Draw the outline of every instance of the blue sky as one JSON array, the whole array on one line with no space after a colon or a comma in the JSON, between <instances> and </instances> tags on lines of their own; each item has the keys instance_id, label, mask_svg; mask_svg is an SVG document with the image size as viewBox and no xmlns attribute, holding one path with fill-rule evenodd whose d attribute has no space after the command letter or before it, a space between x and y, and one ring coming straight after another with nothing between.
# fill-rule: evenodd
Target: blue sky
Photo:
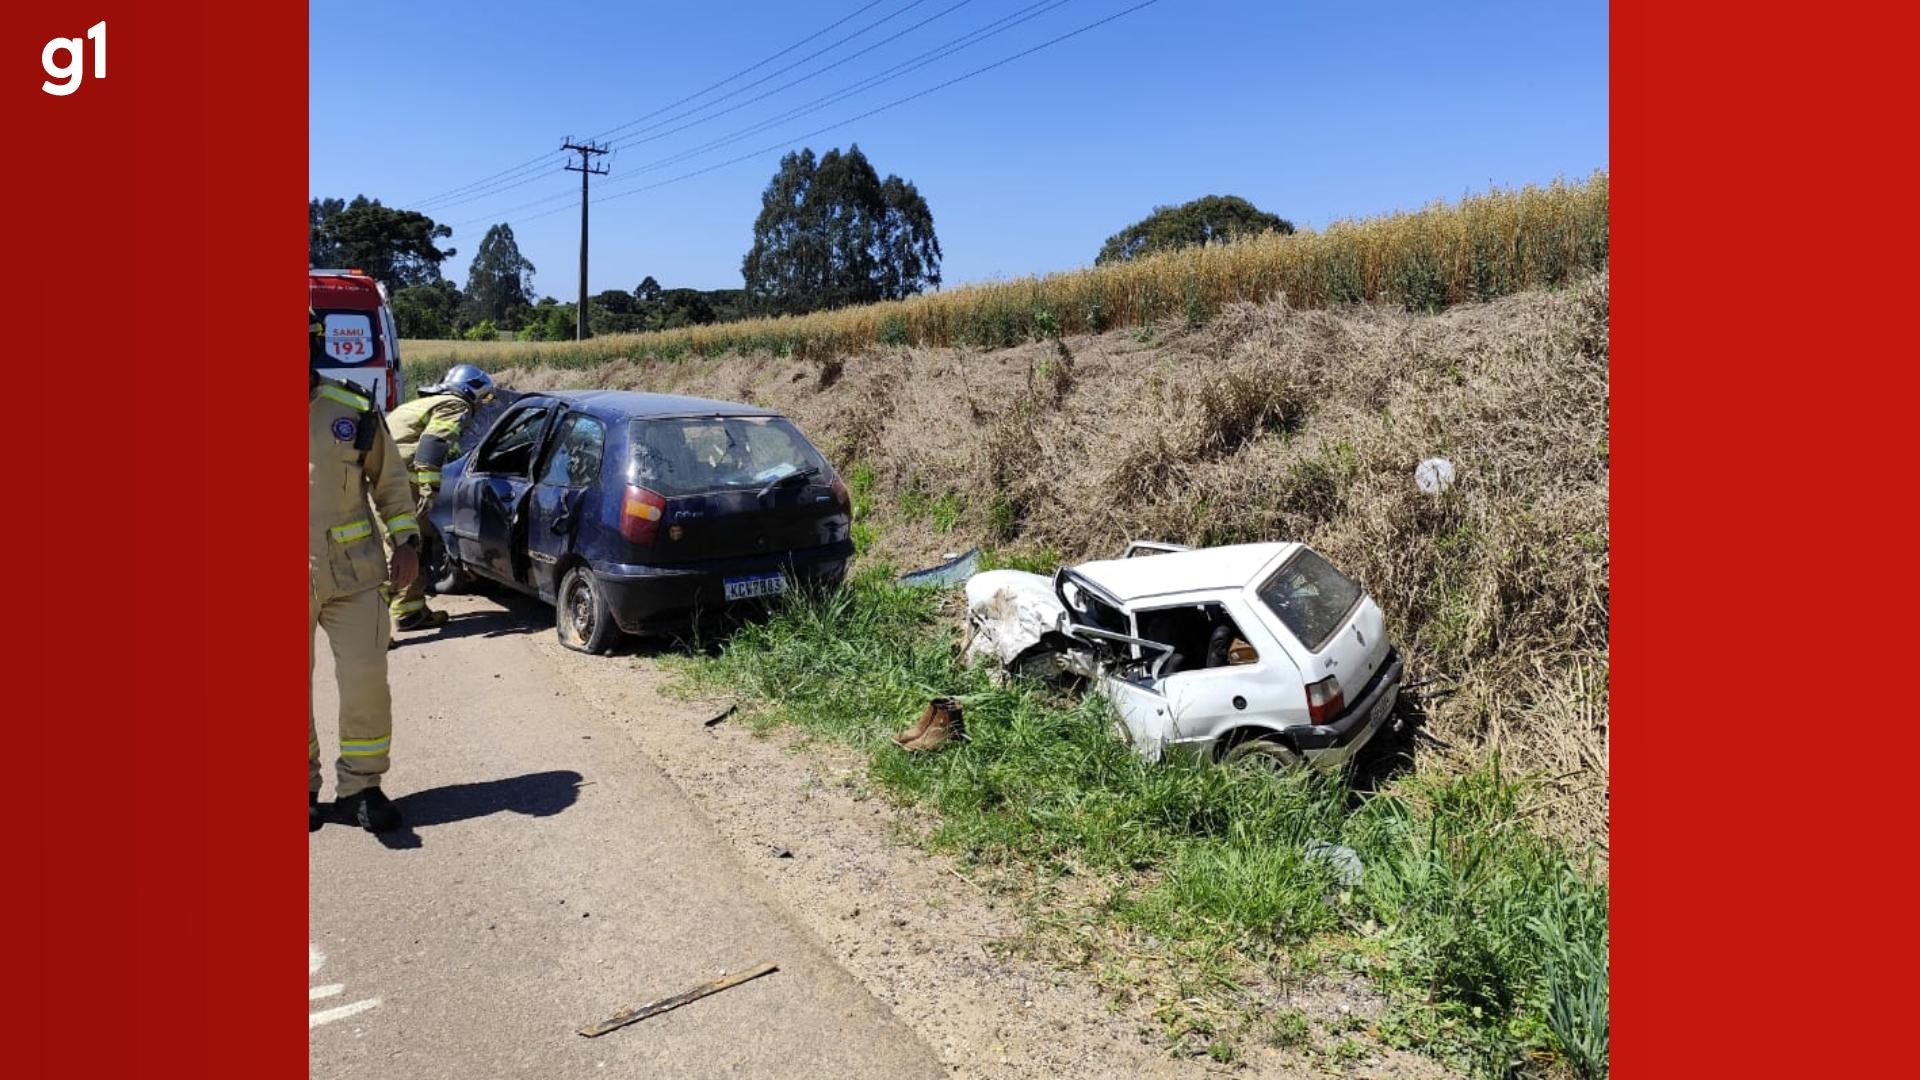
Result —
<instances>
[{"instance_id":1,"label":"blue sky","mask_svg":"<svg viewBox=\"0 0 1920 1080\"><path fill-rule=\"evenodd\" d=\"M1210 194L1237 194L1302 226L1414 207L1475 191L1582 176L1609 163L1606 3L1297 3L1161 0L1148 7L951 87L806 140L817 152L857 142L880 171L913 180L933 210L947 285L1085 266L1106 237L1159 206ZM929 66L675 165L661 160L738 133L1032 6L1035 0L885 0L854 16L869 0L721 0L692 4L480 0L390 3L332 0L310 5L310 191L319 196L366 194L456 226L446 274L464 286L468 259L491 222L509 221L544 293L570 299L577 292L578 175L558 171L561 137L593 137L719 82L851 14L842 25L701 97L609 136L630 138L594 181L590 287L630 289L649 274L668 287L735 288L762 190L786 147L767 149L950 79L1130 7L1139 0L1070 0ZM936 16L920 28L767 99L705 119ZM750 89L740 89L897 11L850 41ZM763 149L746 160L642 192L635 189ZM505 171L491 184L445 194Z\"/></svg>"}]
</instances>

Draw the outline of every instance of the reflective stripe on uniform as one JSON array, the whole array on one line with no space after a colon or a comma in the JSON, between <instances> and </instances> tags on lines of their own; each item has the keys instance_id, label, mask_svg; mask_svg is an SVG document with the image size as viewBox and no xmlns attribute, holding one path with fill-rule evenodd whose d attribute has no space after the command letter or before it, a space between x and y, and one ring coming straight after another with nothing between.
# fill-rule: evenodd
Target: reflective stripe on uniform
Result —
<instances>
[{"instance_id":1,"label":"reflective stripe on uniform","mask_svg":"<svg viewBox=\"0 0 1920 1080\"><path fill-rule=\"evenodd\" d=\"M395 601L390 606L390 613L395 616L402 616L423 610L427 607L424 599L412 599L414 600Z\"/></svg>"},{"instance_id":2,"label":"reflective stripe on uniform","mask_svg":"<svg viewBox=\"0 0 1920 1080\"><path fill-rule=\"evenodd\" d=\"M411 474L416 485L439 485L443 479L441 470L419 470Z\"/></svg>"},{"instance_id":3,"label":"reflective stripe on uniform","mask_svg":"<svg viewBox=\"0 0 1920 1080\"><path fill-rule=\"evenodd\" d=\"M335 542L345 544L368 538L373 535L373 528L370 522L364 519L359 521L333 527L329 531L332 538Z\"/></svg>"},{"instance_id":4,"label":"reflective stripe on uniform","mask_svg":"<svg viewBox=\"0 0 1920 1080\"><path fill-rule=\"evenodd\" d=\"M384 755L388 753L390 745L390 736L373 739L341 739L341 756L346 757L367 757Z\"/></svg>"},{"instance_id":5,"label":"reflective stripe on uniform","mask_svg":"<svg viewBox=\"0 0 1920 1080\"><path fill-rule=\"evenodd\" d=\"M411 512L395 515L385 520L389 535L412 531L417 532L419 527L416 516Z\"/></svg>"},{"instance_id":6,"label":"reflective stripe on uniform","mask_svg":"<svg viewBox=\"0 0 1920 1080\"><path fill-rule=\"evenodd\" d=\"M443 417L437 417L426 425L423 434L434 435L450 440L459 435L462 425L459 419L450 419Z\"/></svg>"},{"instance_id":7,"label":"reflective stripe on uniform","mask_svg":"<svg viewBox=\"0 0 1920 1080\"><path fill-rule=\"evenodd\" d=\"M330 385L322 385L319 389L319 396L323 397L353 409L359 412L370 410L371 404L367 399L346 390Z\"/></svg>"}]
</instances>

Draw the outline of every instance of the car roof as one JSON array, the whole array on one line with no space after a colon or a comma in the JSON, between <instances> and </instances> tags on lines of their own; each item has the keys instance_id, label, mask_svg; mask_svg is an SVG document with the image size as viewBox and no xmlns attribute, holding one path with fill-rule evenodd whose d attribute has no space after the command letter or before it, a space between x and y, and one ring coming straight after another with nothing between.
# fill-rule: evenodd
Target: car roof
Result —
<instances>
[{"instance_id":1,"label":"car roof","mask_svg":"<svg viewBox=\"0 0 1920 1080\"><path fill-rule=\"evenodd\" d=\"M1239 588L1249 585L1263 568L1302 545L1295 542L1270 542L1213 547L1083 563L1072 569L1119 600L1128 602L1149 597L1200 590Z\"/></svg>"},{"instance_id":2,"label":"car roof","mask_svg":"<svg viewBox=\"0 0 1920 1080\"><path fill-rule=\"evenodd\" d=\"M557 399L579 408L610 416L647 417L730 416L782 416L776 411L748 404L687 396L618 390L583 390L579 391L541 391L528 394L526 398L541 397Z\"/></svg>"}]
</instances>

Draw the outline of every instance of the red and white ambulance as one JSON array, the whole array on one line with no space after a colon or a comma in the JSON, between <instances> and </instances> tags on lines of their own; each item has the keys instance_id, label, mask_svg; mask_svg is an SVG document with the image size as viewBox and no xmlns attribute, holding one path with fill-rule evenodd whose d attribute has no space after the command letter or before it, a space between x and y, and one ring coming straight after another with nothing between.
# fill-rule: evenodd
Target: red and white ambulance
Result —
<instances>
[{"instance_id":1,"label":"red and white ambulance","mask_svg":"<svg viewBox=\"0 0 1920 1080\"><path fill-rule=\"evenodd\" d=\"M402 373L397 329L390 312L387 294L380 282L359 270L309 269L310 304L324 326L326 362L315 367L322 376L352 382L371 391L383 411L390 411L402 401Z\"/></svg>"}]
</instances>

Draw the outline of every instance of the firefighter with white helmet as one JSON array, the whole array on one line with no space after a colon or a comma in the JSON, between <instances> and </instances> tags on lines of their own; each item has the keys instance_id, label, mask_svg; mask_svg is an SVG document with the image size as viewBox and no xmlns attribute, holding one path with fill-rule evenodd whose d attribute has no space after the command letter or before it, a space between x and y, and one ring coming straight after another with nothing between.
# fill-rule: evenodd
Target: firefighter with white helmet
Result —
<instances>
[{"instance_id":1,"label":"firefighter with white helmet","mask_svg":"<svg viewBox=\"0 0 1920 1080\"><path fill-rule=\"evenodd\" d=\"M315 630L325 627L334 657L339 701L339 755L336 774L336 804L349 819L376 833L398 828L401 818L379 787L388 766L392 723L387 671L388 618L380 601L379 586L386 581L404 589L418 577L419 527L398 452L367 392L358 386L318 376L315 360L323 359L319 320L310 312L309 468L310 692L309 739L309 830L320 828L320 751L311 708L311 679ZM390 559L382 559L382 535L393 551Z\"/></svg>"},{"instance_id":2,"label":"firefighter with white helmet","mask_svg":"<svg viewBox=\"0 0 1920 1080\"><path fill-rule=\"evenodd\" d=\"M452 367L438 384L420 389L418 397L396 408L387 420L408 476L418 519L423 530L431 530L427 514L440 487L442 464L459 454L462 429L475 410L491 402L496 394L492 378L473 364L459 364ZM439 627L447 621L447 614L426 607L426 584L423 578L393 593L389 609L396 629L403 631Z\"/></svg>"}]
</instances>

